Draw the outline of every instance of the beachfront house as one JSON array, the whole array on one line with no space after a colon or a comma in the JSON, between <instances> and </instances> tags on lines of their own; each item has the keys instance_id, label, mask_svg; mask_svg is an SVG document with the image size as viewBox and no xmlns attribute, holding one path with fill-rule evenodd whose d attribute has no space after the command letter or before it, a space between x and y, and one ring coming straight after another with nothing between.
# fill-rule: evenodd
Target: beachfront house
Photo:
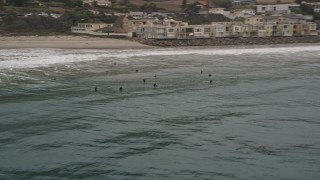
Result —
<instances>
[{"instance_id":1,"label":"beachfront house","mask_svg":"<svg viewBox=\"0 0 320 180\"><path fill-rule=\"evenodd\" d=\"M224 23L220 22L212 22L211 25L213 29L213 36L214 38L225 37L225 35L226 27Z\"/></svg>"},{"instance_id":2,"label":"beachfront house","mask_svg":"<svg viewBox=\"0 0 320 180\"><path fill-rule=\"evenodd\" d=\"M191 29L193 29L193 32L191 32L194 38L211 38L212 36L212 27L209 25L190 25L186 28Z\"/></svg>"},{"instance_id":3,"label":"beachfront house","mask_svg":"<svg viewBox=\"0 0 320 180\"><path fill-rule=\"evenodd\" d=\"M223 22L223 23L225 27L224 37L233 37L233 30L232 25L233 27L233 22Z\"/></svg>"},{"instance_id":4,"label":"beachfront house","mask_svg":"<svg viewBox=\"0 0 320 180\"><path fill-rule=\"evenodd\" d=\"M304 24L303 23L302 30L303 35L308 36L314 36L318 35L317 30L317 24L312 22L308 22Z\"/></svg>"},{"instance_id":5,"label":"beachfront house","mask_svg":"<svg viewBox=\"0 0 320 180\"><path fill-rule=\"evenodd\" d=\"M193 39L195 38L194 34L194 30L195 31L193 26L187 25L185 26L180 26L177 31L177 39Z\"/></svg>"},{"instance_id":6,"label":"beachfront house","mask_svg":"<svg viewBox=\"0 0 320 180\"><path fill-rule=\"evenodd\" d=\"M266 35L267 36L300 36L313 35L317 35L316 28L316 24L311 22L308 22L305 16L291 15L287 16L266 16L264 19L265 28L268 29Z\"/></svg>"},{"instance_id":7,"label":"beachfront house","mask_svg":"<svg viewBox=\"0 0 320 180\"><path fill-rule=\"evenodd\" d=\"M263 25L265 26L264 27L265 33L264 32L265 37L270 37L276 34L277 30L277 25L272 23L267 23Z\"/></svg>"},{"instance_id":8,"label":"beachfront house","mask_svg":"<svg viewBox=\"0 0 320 180\"><path fill-rule=\"evenodd\" d=\"M289 35L287 27L286 25L284 29L283 24L279 24L279 20L278 17L270 16L251 16L253 17L246 18L245 21L245 26L243 32L243 37L264 37L279 36L283 36L284 34L289 37Z\"/></svg>"},{"instance_id":9,"label":"beachfront house","mask_svg":"<svg viewBox=\"0 0 320 180\"><path fill-rule=\"evenodd\" d=\"M305 17L301 15L276 15L270 16L256 15L245 18L244 22L212 22L211 24L195 25L188 25L188 23L171 19L164 19L163 21L155 20L143 23L143 21L132 21L131 25L136 27L135 30L138 37L145 38L168 39L189 39L210 38L233 37L285 37L296 36L317 35L316 24L307 21Z\"/></svg>"},{"instance_id":10,"label":"beachfront house","mask_svg":"<svg viewBox=\"0 0 320 180\"><path fill-rule=\"evenodd\" d=\"M280 37L281 36L285 37L292 36L293 36L293 24L278 24L278 28L281 33Z\"/></svg>"},{"instance_id":11,"label":"beachfront house","mask_svg":"<svg viewBox=\"0 0 320 180\"><path fill-rule=\"evenodd\" d=\"M242 25L244 24L240 23L236 23L232 25L232 30L234 38L235 37L241 37L242 35Z\"/></svg>"},{"instance_id":12,"label":"beachfront house","mask_svg":"<svg viewBox=\"0 0 320 180\"><path fill-rule=\"evenodd\" d=\"M166 38L170 39L174 39L177 38L177 29L179 28L175 27L167 27L166 30Z\"/></svg>"},{"instance_id":13,"label":"beachfront house","mask_svg":"<svg viewBox=\"0 0 320 180\"><path fill-rule=\"evenodd\" d=\"M186 36L184 32L183 34L179 33L181 30L181 29L177 27L171 27L162 25L159 25L155 26L151 26L139 27L136 29L137 37L148 39L178 39L179 37L181 38Z\"/></svg>"},{"instance_id":14,"label":"beachfront house","mask_svg":"<svg viewBox=\"0 0 320 180\"><path fill-rule=\"evenodd\" d=\"M166 37L166 35L167 27L163 26L146 26L144 27L137 27L136 29L136 33L137 37L145 39L165 39Z\"/></svg>"},{"instance_id":15,"label":"beachfront house","mask_svg":"<svg viewBox=\"0 0 320 180\"><path fill-rule=\"evenodd\" d=\"M141 18L141 21L132 21L131 25L138 37L145 38L168 39L172 39L184 37L189 36L186 34L187 32L184 27L188 25L188 23L180 21L176 21L172 19L165 19L161 21L157 19L153 19L147 22L143 22Z\"/></svg>"},{"instance_id":16,"label":"beachfront house","mask_svg":"<svg viewBox=\"0 0 320 180\"><path fill-rule=\"evenodd\" d=\"M259 24L257 27L257 37L266 37L266 33L265 26L263 24Z\"/></svg>"},{"instance_id":17,"label":"beachfront house","mask_svg":"<svg viewBox=\"0 0 320 180\"><path fill-rule=\"evenodd\" d=\"M113 25L114 24L98 23L78 23L77 26L72 26L71 29L72 32L77 33L92 32L102 28L108 27L112 27Z\"/></svg>"},{"instance_id":18,"label":"beachfront house","mask_svg":"<svg viewBox=\"0 0 320 180\"><path fill-rule=\"evenodd\" d=\"M261 24L244 24L242 27L242 37L265 37L265 30L263 25Z\"/></svg>"}]
</instances>

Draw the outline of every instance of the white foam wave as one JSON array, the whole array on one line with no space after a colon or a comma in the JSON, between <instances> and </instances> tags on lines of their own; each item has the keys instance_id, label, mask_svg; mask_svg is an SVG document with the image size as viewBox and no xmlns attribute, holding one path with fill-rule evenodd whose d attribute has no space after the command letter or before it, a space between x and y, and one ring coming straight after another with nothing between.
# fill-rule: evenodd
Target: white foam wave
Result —
<instances>
[{"instance_id":1,"label":"white foam wave","mask_svg":"<svg viewBox=\"0 0 320 180\"><path fill-rule=\"evenodd\" d=\"M115 58L119 61L127 62L132 61L127 58L134 57L159 56L188 55L208 55L212 56L217 55L234 55L251 54L260 55L276 53L280 53L286 55L293 53L297 53L309 51L320 52L320 45L316 45L312 46L280 47L271 48L269 47L259 48L206 48L202 49L198 48L181 48L138 50L69 50L47 49L14 49L0 50L0 69L7 69L30 68L49 66L53 64L65 64L86 61L99 60L102 58L112 58L108 60L114 61Z\"/></svg>"}]
</instances>

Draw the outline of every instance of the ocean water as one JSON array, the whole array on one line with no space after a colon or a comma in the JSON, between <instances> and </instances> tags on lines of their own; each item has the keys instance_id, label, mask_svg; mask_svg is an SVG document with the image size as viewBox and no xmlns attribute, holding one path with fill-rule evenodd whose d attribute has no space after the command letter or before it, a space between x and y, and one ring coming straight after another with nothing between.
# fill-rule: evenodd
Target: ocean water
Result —
<instances>
[{"instance_id":1,"label":"ocean water","mask_svg":"<svg viewBox=\"0 0 320 180\"><path fill-rule=\"evenodd\" d=\"M284 180L320 180L320 44L301 44L281 46L260 46L209 48L178 48L135 50L72 50L50 49L0 49L0 179L122 179L172 179L176 180L201 179L234 180L267 180L271 179ZM94 91L96 85L99 91Z\"/></svg>"}]
</instances>

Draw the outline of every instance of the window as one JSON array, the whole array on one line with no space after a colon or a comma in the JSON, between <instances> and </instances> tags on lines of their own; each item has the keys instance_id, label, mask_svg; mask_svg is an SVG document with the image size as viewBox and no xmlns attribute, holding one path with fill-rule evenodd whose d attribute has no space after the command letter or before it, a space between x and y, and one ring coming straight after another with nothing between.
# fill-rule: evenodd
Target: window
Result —
<instances>
[{"instance_id":1,"label":"window","mask_svg":"<svg viewBox=\"0 0 320 180\"><path fill-rule=\"evenodd\" d=\"M224 29L221 27L217 27L216 30L218 32L224 32Z\"/></svg>"},{"instance_id":2,"label":"window","mask_svg":"<svg viewBox=\"0 0 320 180\"><path fill-rule=\"evenodd\" d=\"M172 33L173 31L174 33L174 29L170 28L169 30L168 28L168 32Z\"/></svg>"},{"instance_id":3,"label":"window","mask_svg":"<svg viewBox=\"0 0 320 180\"><path fill-rule=\"evenodd\" d=\"M188 33L192 33L193 31L193 29L191 28L186 28L186 32Z\"/></svg>"},{"instance_id":4,"label":"window","mask_svg":"<svg viewBox=\"0 0 320 180\"><path fill-rule=\"evenodd\" d=\"M210 32L210 28L204 28L204 32Z\"/></svg>"},{"instance_id":5,"label":"window","mask_svg":"<svg viewBox=\"0 0 320 180\"><path fill-rule=\"evenodd\" d=\"M265 11L266 9L266 7L262 7L262 10Z\"/></svg>"},{"instance_id":6,"label":"window","mask_svg":"<svg viewBox=\"0 0 320 180\"><path fill-rule=\"evenodd\" d=\"M202 32L202 29L200 28L195 28L194 32Z\"/></svg>"}]
</instances>

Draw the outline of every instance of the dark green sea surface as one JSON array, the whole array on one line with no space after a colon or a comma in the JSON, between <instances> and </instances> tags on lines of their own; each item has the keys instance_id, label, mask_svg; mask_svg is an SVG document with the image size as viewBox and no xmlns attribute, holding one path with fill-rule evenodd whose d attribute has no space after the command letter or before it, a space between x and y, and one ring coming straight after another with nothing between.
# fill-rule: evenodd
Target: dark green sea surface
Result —
<instances>
[{"instance_id":1,"label":"dark green sea surface","mask_svg":"<svg viewBox=\"0 0 320 180\"><path fill-rule=\"evenodd\" d=\"M37 179L41 180L52 179L148 179L199 180L203 179L230 180L320 180L320 44L303 44L299 45L268 47L188 48L136 50L70 50L48 49L16 49L0 50L0 179ZM93 92L96 85L99 92Z\"/></svg>"}]
</instances>

